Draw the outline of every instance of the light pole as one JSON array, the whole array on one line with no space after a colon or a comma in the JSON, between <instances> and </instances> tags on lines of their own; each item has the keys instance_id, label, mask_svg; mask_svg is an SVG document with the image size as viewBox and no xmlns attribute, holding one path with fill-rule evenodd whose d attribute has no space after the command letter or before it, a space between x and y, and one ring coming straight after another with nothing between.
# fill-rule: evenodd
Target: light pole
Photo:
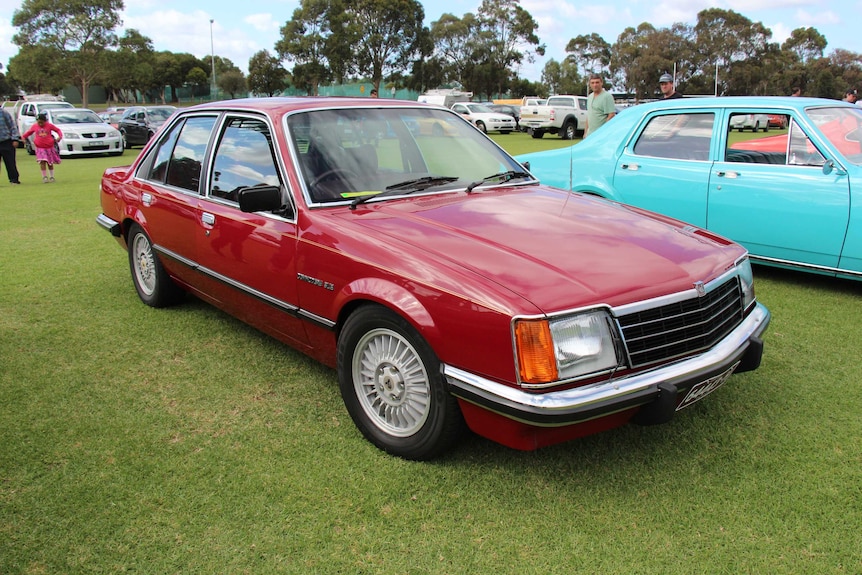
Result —
<instances>
[{"instance_id":1,"label":"light pole","mask_svg":"<svg viewBox=\"0 0 862 575\"><path fill-rule=\"evenodd\" d=\"M211 98L214 99L216 94L216 76L214 58L213 30L214 19L210 19L211 52L211 60L212 91Z\"/></svg>"}]
</instances>

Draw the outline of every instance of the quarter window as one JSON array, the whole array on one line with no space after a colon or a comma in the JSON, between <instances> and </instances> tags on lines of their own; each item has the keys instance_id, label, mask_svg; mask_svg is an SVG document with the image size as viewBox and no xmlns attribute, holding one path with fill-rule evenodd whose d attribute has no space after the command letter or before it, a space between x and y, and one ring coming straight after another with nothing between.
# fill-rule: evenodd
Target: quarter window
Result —
<instances>
[{"instance_id":1,"label":"quarter window","mask_svg":"<svg viewBox=\"0 0 862 575\"><path fill-rule=\"evenodd\" d=\"M704 161L709 160L710 146L712 138L715 115L711 113L687 113L685 114L672 114L657 116L651 119L639 137L633 148L633 152L638 155L672 159Z\"/></svg>"},{"instance_id":2,"label":"quarter window","mask_svg":"<svg viewBox=\"0 0 862 575\"><path fill-rule=\"evenodd\" d=\"M161 139L154 164L149 178L165 184L195 192L199 191L202 167L211 132L215 121L215 117L202 116L190 118L184 122L178 123Z\"/></svg>"}]
</instances>

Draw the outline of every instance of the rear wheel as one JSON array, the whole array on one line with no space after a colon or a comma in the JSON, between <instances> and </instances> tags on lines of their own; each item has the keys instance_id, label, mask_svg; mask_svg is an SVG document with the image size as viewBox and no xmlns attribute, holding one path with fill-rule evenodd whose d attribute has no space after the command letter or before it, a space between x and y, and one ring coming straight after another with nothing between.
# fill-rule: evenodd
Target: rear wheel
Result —
<instances>
[{"instance_id":1,"label":"rear wheel","mask_svg":"<svg viewBox=\"0 0 862 575\"><path fill-rule=\"evenodd\" d=\"M570 120L564 124L564 125L560 133L561 138L565 140L571 140L576 137L577 127L576 123Z\"/></svg>"},{"instance_id":2,"label":"rear wheel","mask_svg":"<svg viewBox=\"0 0 862 575\"><path fill-rule=\"evenodd\" d=\"M356 426L370 442L387 452L407 459L422 460L431 459L445 450L462 434L464 423L457 401L446 388L439 361L430 346L406 320L382 306L368 304L354 312L347 320L338 338L337 349L337 365L339 385L344 403Z\"/></svg>"},{"instance_id":3,"label":"rear wheel","mask_svg":"<svg viewBox=\"0 0 862 575\"><path fill-rule=\"evenodd\" d=\"M146 304L154 308L164 307L178 303L182 298L184 293L173 281L164 269L153 247L150 239L144 230L137 224L133 224L130 229L127 240L130 269L134 285L141 300Z\"/></svg>"},{"instance_id":4,"label":"rear wheel","mask_svg":"<svg viewBox=\"0 0 862 575\"><path fill-rule=\"evenodd\" d=\"M544 134L544 130L538 129L533 129L529 131L532 138L536 139L540 139L542 138Z\"/></svg>"}]
</instances>

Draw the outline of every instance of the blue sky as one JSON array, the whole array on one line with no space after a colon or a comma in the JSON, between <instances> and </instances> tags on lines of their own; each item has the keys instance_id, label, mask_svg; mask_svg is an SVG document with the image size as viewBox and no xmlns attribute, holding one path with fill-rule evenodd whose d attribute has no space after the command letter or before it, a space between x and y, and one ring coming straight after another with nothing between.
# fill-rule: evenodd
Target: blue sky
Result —
<instances>
[{"instance_id":1,"label":"blue sky","mask_svg":"<svg viewBox=\"0 0 862 575\"><path fill-rule=\"evenodd\" d=\"M603 0L522 0L521 5L530 12L539 24L538 35L547 48L546 57L523 65L519 74L531 80L538 80L545 61L550 57L561 61L565 56L564 48L569 39L582 34L598 33L611 44L626 27L648 22L657 27L666 27L675 22L694 23L699 10L710 7L735 10L753 21L760 21L771 30L775 41L783 41L794 28L814 26L828 39L827 53L836 47L862 53L862 37L857 26L862 19L862 0ZM191 53L201 58L210 56L212 31L212 48L216 55L228 58L245 72L250 57L263 48L273 53L280 29L298 5L298 0L246 0L242 2L221 2L210 0L126 0L122 27L137 29L153 40L155 49ZM20 0L0 0L0 62L5 67L18 49L10 41L16 30L11 26L12 15L21 5ZM460 16L478 10L481 0L424 0L427 25L446 12Z\"/></svg>"}]
</instances>

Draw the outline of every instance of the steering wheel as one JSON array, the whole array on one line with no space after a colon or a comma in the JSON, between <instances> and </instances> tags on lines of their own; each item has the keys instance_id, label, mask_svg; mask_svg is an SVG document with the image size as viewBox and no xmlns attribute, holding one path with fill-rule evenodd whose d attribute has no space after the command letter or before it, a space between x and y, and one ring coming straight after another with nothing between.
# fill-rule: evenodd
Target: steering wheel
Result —
<instances>
[{"instance_id":1,"label":"steering wheel","mask_svg":"<svg viewBox=\"0 0 862 575\"><path fill-rule=\"evenodd\" d=\"M340 193L335 186L327 185L327 181L333 183L342 182L341 191L345 191L349 188L350 181L358 178L357 174L351 170L343 168L335 168L326 171L315 178L309 183L309 187L316 199L341 199Z\"/></svg>"}]
</instances>

